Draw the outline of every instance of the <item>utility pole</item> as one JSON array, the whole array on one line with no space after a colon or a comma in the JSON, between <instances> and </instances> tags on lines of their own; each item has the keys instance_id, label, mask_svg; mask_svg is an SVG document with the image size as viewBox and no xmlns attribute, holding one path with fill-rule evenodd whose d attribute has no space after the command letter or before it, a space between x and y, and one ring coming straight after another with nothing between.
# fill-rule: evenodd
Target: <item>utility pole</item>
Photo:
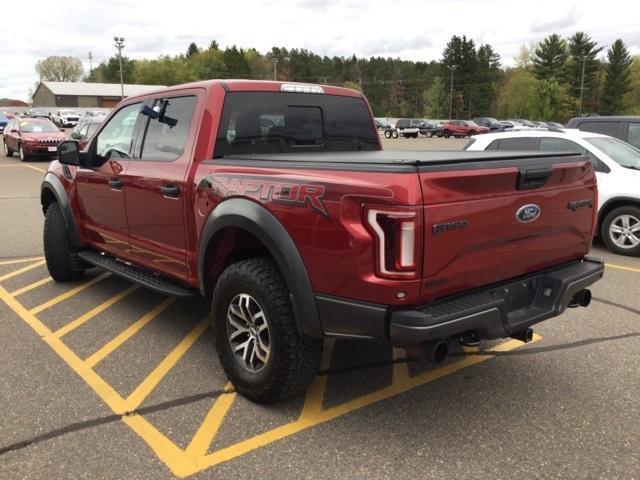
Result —
<instances>
[{"instance_id":1,"label":"utility pole","mask_svg":"<svg viewBox=\"0 0 640 480\"><path fill-rule=\"evenodd\" d=\"M274 80L277 80L277 67L278 59L275 57L272 58L273 66L273 70Z\"/></svg>"},{"instance_id":2,"label":"utility pole","mask_svg":"<svg viewBox=\"0 0 640 480\"><path fill-rule=\"evenodd\" d=\"M122 37L114 37L115 46L118 51L119 64L120 74L121 94L121 98L124 99L123 67L122 66L122 50L124 47L124 43L125 39Z\"/></svg>"},{"instance_id":3,"label":"utility pole","mask_svg":"<svg viewBox=\"0 0 640 480\"><path fill-rule=\"evenodd\" d=\"M451 73L450 80L450 96L449 115L449 119L450 121L452 117L452 113L453 93L453 66L449 66L448 68L449 68Z\"/></svg>"},{"instance_id":4,"label":"utility pole","mask_svg":"<svg viewBox=\"0 0 640 480\"><path fill-rule=\"evenodd\" d=\"M579 109L579 114L580 118L582 116L583 96L584 89L584 85L585 67L586 57L582 56L582 65L581 84L580 88Z\"/></svg>"},{"instance_id":5,"label":"utility pole","mask_svg":"<svg viewBox=\"0 0 640 480\"><path fill-rule=\"evenodd\" d=\"M88 58L90 65L90 76L92 73L92 62L93 56L91 51L89 51L88 54Z\"/></svg>"}]
</instances>

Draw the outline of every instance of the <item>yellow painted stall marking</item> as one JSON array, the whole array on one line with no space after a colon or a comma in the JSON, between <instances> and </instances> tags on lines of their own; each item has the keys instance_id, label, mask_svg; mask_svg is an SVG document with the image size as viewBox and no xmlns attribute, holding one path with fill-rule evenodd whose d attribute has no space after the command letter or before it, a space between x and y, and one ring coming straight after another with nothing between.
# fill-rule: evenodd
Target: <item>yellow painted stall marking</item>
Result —
<instances>
[{"instance_id":1,"label":"yellow painted stall marking","mask_svg":"<svg viewBox=\"0 0 640 480\"><path fill-rule=\"evenodd\" d=\"M167 298L162 303L155 307L109 342L85 360L85 362L89 367L93 367L113 352L155 318L174 302L175 298Z\"/></svg>"},{"instance_id":2,"label":"yellow painted stall marking","mask_svg":"<svg viewBox=\"0 0 640 480\"><path fill-rule=\"evenodd\" d=\"M9 293L15 297L28 292L41 286L53 280L49 275L47 277L26 286L18 289Z\"/></svg>"},{"instance_id":3,"label":"yellow painted stall marking","mask_svg":"<svg viewBox=\"0 0 640 480\"><path fill-rule=\"evenodd\" d=\"M81 292L111 275L107 272L70 290L46 302L31 309L29 312L35 315Z\"/></svg>"},{"instance_id":4,"label":"yellow painted stall marking","mask_svg":"<svg viewBox=\"0 0 640 480\"><path fill-rule=\"evenodd\" d=\"M17 276L21 274L41 266L45 264L45 260L40 260L16 270L6 274L0 276L0 282L4 281Z\"/></svg>"}]
</instances>

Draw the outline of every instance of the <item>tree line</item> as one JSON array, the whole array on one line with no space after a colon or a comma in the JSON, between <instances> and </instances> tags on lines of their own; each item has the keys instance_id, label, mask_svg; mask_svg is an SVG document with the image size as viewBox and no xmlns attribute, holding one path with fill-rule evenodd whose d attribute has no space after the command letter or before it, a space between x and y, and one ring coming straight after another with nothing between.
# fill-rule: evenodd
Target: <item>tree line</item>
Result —
<instances>
[{"instance_id":1,"label":"tree line","mask_svg":"<svg viewBox=\"0 0 640 480\"><path fill-rule=\"evenodd\" d=\"M267 53L232 46L222 49L214 39L205 49L191 42L184 54L147 59L122 58L124 83L170 85L212 78L272 79L340 85L358 89L368 97L376 116L444 118L470 118L480 116L564 121L582 113L617 114L640 114L640 57L631 58L623 40L617 40L607 49L605 58L601 60L603 48L582 31L565 39L554 33L535 45L522 47L514 67L504 67L494 47L488 44L478 44L464 36L454 35L445 46L440 60L427 62L378 57L365 58L334 56L321 56L305 49L290 49L274 47ZM70 57L49 57L35 66L42 80L77 81L83 77L81 61ZM120 82L119 59L113 56L100 64L85 76L84 81L115 83Z\"/></svg>"}]
</instances>

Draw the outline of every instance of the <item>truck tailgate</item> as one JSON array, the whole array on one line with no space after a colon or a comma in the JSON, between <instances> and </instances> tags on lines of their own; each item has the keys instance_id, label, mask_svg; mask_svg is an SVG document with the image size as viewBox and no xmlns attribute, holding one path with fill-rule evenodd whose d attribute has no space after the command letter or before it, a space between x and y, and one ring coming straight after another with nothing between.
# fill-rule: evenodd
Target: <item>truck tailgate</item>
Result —
<instances>
[{"instance_id":1,"label":"truck tailgate","mask_svg":"<svg viewBox=\"0 0 640 480\"><path fill-rule=\"evenodd\" d=\"M574 156L569 158L556 157L486 163L471 163L418 167L423 192L425 233L424 240L422 299L432 300L465 290L478 288L583 257L590 249L594 227L597 192L594 173L590 163L582 157Z\"/></svg>"}]
</instances>

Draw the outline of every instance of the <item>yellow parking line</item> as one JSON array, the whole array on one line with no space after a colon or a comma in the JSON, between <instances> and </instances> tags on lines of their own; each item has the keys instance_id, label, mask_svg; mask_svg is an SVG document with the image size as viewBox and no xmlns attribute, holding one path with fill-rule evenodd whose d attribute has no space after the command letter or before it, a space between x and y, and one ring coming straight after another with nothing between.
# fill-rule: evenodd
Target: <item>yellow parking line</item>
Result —
<instances>
[{"instance_id":1,"label":"yellow parking line","mask_svg":"<svg viewBox=\"0 0 640 480\"><path fill-rule=\"evenodd\" d=\"M640 273L640 269L636 268L628 267L620 265L605 263L605 267L610 268L618 269L620 270L629 271L633 272Z\"/></svg>"},{"instance_id":2,"label":"yellow parking line","mask_svg":"<svg viewBox=\"0 0 640 480\"><path fill-rule=\"evenodd\" d=\"M328 377L327 375L320 375L316 377L307 391L304 404L299 418L301 419L309 417L314 415L321 410ZM335 339L325 339L323 347L323 351L321 361L320 370L326 371L330 368L331 360L335 343Z\"/></svg>"},{"instance_id":3,"label":"yellow parking line","mask_svg":"<svg viewBox=\"0 0 640 480\"><path fill-rule=\"evenodd\" d=\"M44 260L36 261L36 262L4 275L0 277L0 282L7 280L28 271L43 265L45 262Z\"/></svg>"},{"instance_id":4,"label":"yellow parking line","mask_svg":"<svg viewBox=\"0 0 640 480\"><path fill-rule=\"evenodd\" d=\"M89 311L67 324L53 333L58 339L81 326L89 320L129 295L140 288L136 283L117 295L111 298Z\"/></svg>"},{"instance_id":5,"label":"yellow parking line","mask_svg":"<svg viewBox=\"0 0 640 480\"><path fill-rule=\"evenodd\" d=\"M20 303L13 297L0 285L0 299L3 301L23 320L80 376L112 410L115 414L123 414L127 412L125 400L107 383L91 369L87 367L79 357L60 340L53 335L51 331Z\"/></svg>"},{"instance_id":6,"label":"yellow parking line","mask_svg":"<svg viewBox=\"0 0 640 480\"><path fill-rule=\"evenodd\" d=\"M35 261L42 260L45 258L43 257L33 257L29 258L17 259L0 261L0 265L6 265L24 263Z\"/></svg>"},{"instance_id":7,"label":"yellow parking line","mask_svg":"<svg viewBox=\"0 0 640 480\"><path fill-rule=\"evenodd\" d=\"M32 165L22 164L24 165L20 165L23 167L35 170L40 172L45 173L48 171L34 166Z\"/></svg>"},{"instance_id":8,"label":"yellow parking line","mask_svg":"<svg viewBox=\"0 0 640 480\"><path fill-rule=\"evenodd\" d=\"M44 310L49 308L81 292L102 280L110 275L110 272L106 272L101 275L66 292L46 302L31 309L30 313L36 315Z\"/></svg>"},{"instance_id":9,"label":"yellow parking line","mask_svg":"<svg viewBox=\"0 0 640 480\"><path fill-rule=\"evenodd\" d=\"M51 276L47 276L47 277L26 286L18 289L9 293L14 297L25 293L41 286L53 280Z\"/></svg>"},{"instance_id":10,"label":"yellow parking line","mask_svg":"<svg viewBox=\"0 0 640 480\"><path fill-rule=\"evenodd\" d=\"M393 367L392 376L392 383L402 383L407 382L410 378L408 365L405 361L401 363L394 363ZM393 348L393 359L396 360L407 356L406 351L400 348Z\"/></svg>"},{"instance_id":11,"label":"yellow parking line","mask_svg":"<svg viewBox=\"0 0 640 480\"><path fill-rule=\"evenodd\" d=\"M144 400L156 387L160 382L191 347L195 342L205 331L209 325L210 321L207 316L181 341L135 389L126 399L131 411L137 409Z\"/></svg>"},{"instance_id":12,"label":"yellow parking line","mask_svg":"<svg viewBox=\"0 0 640 480\"><path fill-rule=\"evenodd\" d=\"M216 436L226 416L235 399L236 392L222 394L215 399L203 422L192 439L185 451L186 454L192 456L201 456L205 455L210 447L211 443ZM230 382L225 385L225 390L233 388Z\"/></svg>"},{"instance_id":13,"label":"yellow parking line","mask_svg":"<svg viewBox=\"0 0 640 480\"><path fill-rule=\"evenodd\" d=\"M147 313L142 317L97 351L85 360L85 364L89 367L93 367L109 355L150 322L176 300L173 298L167 298L160 304Z\"/></svg>"}]
</instances>

